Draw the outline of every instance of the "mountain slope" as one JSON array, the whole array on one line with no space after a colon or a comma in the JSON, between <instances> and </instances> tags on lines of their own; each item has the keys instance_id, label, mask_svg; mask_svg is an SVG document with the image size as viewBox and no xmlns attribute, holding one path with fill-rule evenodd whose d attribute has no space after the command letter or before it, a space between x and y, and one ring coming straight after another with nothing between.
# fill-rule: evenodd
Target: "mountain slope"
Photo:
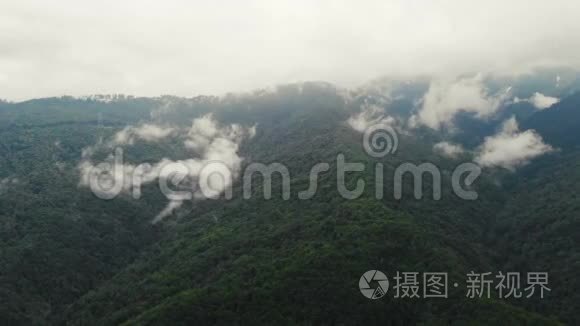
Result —
<instances>
[{"instance_id":1,"label":"mountain slope","mask_svg":"<svg viewBox=\"0 0 580 326\"><path fill-rule=\"evenodd\" d=\"M109 102L64 98L0 104L0 176L4 188L0 188L0 298L7 304L0 308L0 320L7 324L184 324L279 323L290 324L429 323L442 324L497 321L515 324L550 324L557 320L575 323L576 295L561 290L577 266L576 175L569 167L578 165L570 133L579 120L574 120L577 96L563 99L555 107L529 115L532 108L523 104L522 125L536 129L551 144L562 146L562 152L538 160L514 173L501 169L486 169L473 187L480 193L477 201L463 201L450 191L450 174L459 163L474 159L469 152L452 159L433 152L433 145L448 136L432 130L400 131L398 152L379 159L370 158L362 147L362 135L345 122L364 106L375 105L399 119L409 117L416 98L427 89L424 84L402 86L401 96L390 103L376 94L347 94L323 82L284 86L274 91L219 97L135 99L125 98ZM83 150L100 145L93 158L97 163L113 150L105 145L127 126L157 124L188 130L193 120L209 114L222 125L256 126L256 136L240 143L237 154L243 159L242 169L252 162L282 162L291 171L291 199L282 200L279 177L274 177L272 200L263 200L261 178L255 178L252 199L242 199L242 179L235 179L233 199L189 201L159 224L149 223L168 203L155 184L144 185L142 199L136 200L125 194L107 202L95 197L88 188L79 186L79 168ZM527 301L479 300L466 298L465 275L469 272L549 270L554 283L549 301ZM449 300L394 299L392 287L382 300L368 300L359 293L358 279L370 269L384 270L391 279L396 271L407 272L445 271L458 287L450 287ZM403 162L432 162L442 170L443 200L430 199L433 184L425 182L423 200L413 199L412 178L403 179L403 199L393 199L394 171ZM195 154L183 148L183 139L168 137L151 143L139 138L124 147L126 161L132 164L189 158ZM360 177L367 184L363 195L354 201L341 198L336 186L336 155L343 154L348 162L363 162L366 171L347 175L346 184L352 190ZM309 200L298 200L297 191L308 189L310 168L317 162L328 162L331 170L320 175L318 195ZM483 140L503 118L496 119L478 129L466 127L462 137ZM374 198L375 178L374 163L384 163L384 199ZM552 126L550 119L567 121L564 134Z\"/></svg>"}]
</instances>

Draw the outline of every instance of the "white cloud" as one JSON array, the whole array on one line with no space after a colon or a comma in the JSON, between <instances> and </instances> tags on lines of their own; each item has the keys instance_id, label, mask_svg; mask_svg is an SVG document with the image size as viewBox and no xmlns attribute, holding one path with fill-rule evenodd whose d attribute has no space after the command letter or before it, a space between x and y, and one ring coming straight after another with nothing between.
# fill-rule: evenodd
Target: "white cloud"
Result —
<instances>
[{"instance_id":1,"label":"white cloud","mask_svg":"<svg viewBox=\"0 0 580 326\"><path fill-rule=\"evenodd\" d=\"M195 149L197 157L183 160L173 160L165 158L153 164L137 165L123 162L121 147L116 149L115 155L110 155L105 162L97 163L92 162L91 156L94 152L94 146L83 151L83 159L78 166L80 173L79 186L88 187L102 198L113 198L120 193L124 193L139 197L141 185L163 180L177 188L186 186L195 191L177 192L164 192L170 201L166 208L155 217L154 222L158 221L170 214L186 200L212 198L218 196L227 189L239 174L243 158L239 156L238 149L241 142L254 136L256 132L256 127L246 128L236 124L222 127L209 115L194 120L191 127L185 135L184 146ZM143 128L129 127L127 134L137 137L153 137L147 139L157 139L166 133L150 126ZM204 174L208 179L208 187L199 187L196 183ZM130 137L120 137L116 134L114 142L127 143ZM95 187L95 177L99 177L100 187Z\"/></svg>"},{"instance_id":2,"label":"white cloud","mask_svg":"<svg viewBox=\"0 0 580 326\"><path fill-rule=\"evenodd\" d=\"M237 124L232 124L226 127L220 128L210 114L194 120L190 129L187 134L187 138L184 142L184 146L197 152L201 151L207 160L214 160L222 162L228 162L228 164L233 166L239 164L237 156L231 154L237 152L239 143L244 139L250 139L254 137L256 132L256 126L249 128L245 128Z\"/></svg>"},{"instance_id":3,"label":"white cloud","mask_svg":"<svg viewBox=\"0 0 580 326\"><path fill-rule=\"evenodd\" d=\"M530 99L530 101L536 108L541 109L545 109L559 102L559 98L547 96L538 92L536 92Z\"/></svg>"},{"instance_id":4,"label":"white cloud","mask_svg":"<svg viewBox=\"0 0 580 326\"><path fill-rule=\"evenodd\" d=\"M439 80L433 81L430 86L428 91L423 98L421 107L417 115L412 117L411 124L420 123L434 129L452 125L453 119L459 112L470 112L481 118L486 118L496 112L509 93L507 92L497 95L490 95L484 87L481 75L473 77L466 77L451 81Z\"/></svg>"},{"instance_id":5,"label":"white cloud","mask_svg":"<svg viewBox=\"0 0 580 326\"><path fill-rule=\"evenodd\" d=\"M356 86L380 76L406 76L418 74L455 75L471 71L489 71L518 72L537 64L556 64L580 66L580 38L570 36L580 35L580 2L567 0L541 1L517 0L509 1L491 0L478 2L455 0L433 1L371 0L360 3L354 1L264 0L232 1L192 1L172 0L162 1L114 0L91 1L61 0L54 2L35 0L2 0L0 4L0 85L3 97L13 100L67 94L75 96L118 93L153 96L168 94L188 96L250 90L280 83L310 80L324 80L348 87Z\"/></svg>"},{"instance_id":6,"label":"white cloud","mask_svg":"<svg viewBox=\"0 0 580 326\"><path fill-rule=\"evenodd\" d=\"M535 107L540 110L546 109L559 102L559 99L555 97L550 97L538 92L535 92L530 98L526 99L521 99L517 97L515 97L513 101L514 103L527 102L531 103Z\"/></svg>"},{"instance_id":7,"label":"white cloud","mask_svg":"<svg viewBox=\"0 0 580 326\"><path fill-rule=\"evenodd\" d=\"M436 144L435 144L433 148L435 152L439 153L445 156L452 158L454 158L461 154L465 152L464 148L461 145L448 142L440 142Z\"/></svg>"},{"instance_id":8,"label":"white cloud","mask_svg":"<svg viewBox=\"0 0 580 326\"><path fill-rule=\"evenodd\" d=\"M122 145L130 145L134 144L135 140L140 139L149 142L155 142L165 138L169 136L176 131L174 128L158 126L153 124L143 124L139 126L128 126L123 129L115 134L111 143L110 144L111 146Z\"/></svg>"},{"instance_id":9,"label":"white cloud","mask_svg":"<svg viewBox=\"0 0 580 326\"><path fill-rule=\"evenodd\" d=\"M175 201L170 201L164 209L154 218L152 222L153 224L157 223L161 221L166 217L171 215L176 210L182 206L183 205L183 201L177 200L173 200Z\"/></svg>"},{"instance_id":10,"label":"white cloud","mask_svg":"<svg viewBox=\"0 0 580 326\"><path fill-rule=\"evenodd\" d=\"M361 112L351 116L347 121L348 125L355 130L362 133L369 127L380 123L389 125L393 125L395 123L395 119L391 117L384 114L384 109L375 105L363 105Z\"/></svg>"},{"instance_id":11,"label":"white cloud","mask_svg":"<svg viewBox=\"0 0 580 326\"><path fill-rule=\"evenodd\" d=\"M497 166L512 170L519 166L527 164L530 160L539 156L550 152L554 150L551 146L544 143L541 136L531 129L523 132L519 131L519 126L514 116L503 124L502 130L493 136L487 137L482 145L476 158L476 162L485 167Z\"/></svg>"}]
</instances>

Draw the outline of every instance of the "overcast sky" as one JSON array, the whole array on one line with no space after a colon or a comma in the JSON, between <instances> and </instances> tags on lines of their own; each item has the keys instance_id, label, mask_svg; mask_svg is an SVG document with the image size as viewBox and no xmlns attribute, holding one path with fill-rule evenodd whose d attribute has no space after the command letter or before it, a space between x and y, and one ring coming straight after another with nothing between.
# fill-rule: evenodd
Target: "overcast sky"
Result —
<instances>
[{"instance_id":1,"label":"overcast sky","mask_svg":"<svg viewBox=\"0 0 580 326\"><path fill-rule=\"evenodd\" d=\"M580 0L516 1L408 1L219 1L99 1L61 0L48 1L2 0L0 4L0 98L19 100L48 96L118 93L153 96L164 94L190 96L248 90L289 82L322 79L348 88L385 75L445 74L450 75L466 72L520 72L538 64L580 67Z\"/></svg>"}]
</instances>

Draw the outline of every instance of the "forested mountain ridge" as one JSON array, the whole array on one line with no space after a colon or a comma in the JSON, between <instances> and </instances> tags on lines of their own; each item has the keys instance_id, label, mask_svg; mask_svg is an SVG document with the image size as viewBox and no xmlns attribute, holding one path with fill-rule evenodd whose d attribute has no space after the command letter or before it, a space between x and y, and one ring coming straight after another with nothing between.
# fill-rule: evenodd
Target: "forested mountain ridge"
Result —
<instances>
[{"instance_id":1,"label":"forested mountain ridge","mask_svg":"<svg viewBox=\"0 0 580 326\"><path fill-rule=\"evenodd\" d=\"M543 111L522 103L507 103L499 113L481 123L469 116L456 118L457 134L420 126L410 130L403 122L416 113L416 102L428 89L422 82L391 85L395 90L385 97L378 88L349 93L324 83L304 83L251 94L192 98L120 98L106 102L95 99L54 98L18 103L0 103L0 179L4 181L0 194L0 276L1 320L7 324L229 324L233 323L336 324L385 323L398 324L491 322L518 324L576 323L578 298L571 290L579 288L573 277L578 262L578 221L576 196L578 153L568 132L556 132L552 124L542 125L543 121L566 121L569 131L579 122L575 108L580 108L579 95L550 93L561 101ZM236 154L242 159L241 169L253 162L283 162L292 174L292 193L289 200L282 199L279 179L274 179L272 200L256 196L243 200L241 179L234 181L233 199L202 200L185 203L157 224L150 223L168 202L153 184L144 186L141 200L136 200L125 194L105 202L79 184L79 164L88 148L96 148L91 159L98 163L113 151L107 146L125 126L154 125L173 130L167 137L152 142L135 132L133 142L124 142L125 159L133 164L171 159L187 159L193 153L183 148L178 131L208 113L221 127L234 123L247 130L255 127L255 136L241 139ZM475 185L480 197L474 201L463 201L444 188L442 201L430 199L431 188L426 184L424 200L414 199L410 179L406 179L402 200L393 199L393 170L403 162L432 162L443 170L443 185L450 185L450 171L464 160L472 161L477 145L494 134L510 116L504 112L521 108L526 114L516 115L522 130L534 129L554 150L513 171L500 167L487 167ZM461 283L469 271L550 271L552 291L545 300L468 299L463 288L450 288L450 299L439 301L385 298L371 302L359 293L358 282L360 275L371 268L386 271L448 271L451 279ZM397 153L377 160L368 156L361 145L362 134L349 126L348 120L370 106L396 121L400 146ZM349 176L346 183L352 189L359 177L367 181L364 195L354 201L342 198L336 190L336 155L343 154L348 161L365 162L367 171ZM311 200L299 200L296 192L308 188L308 171L317 162L328 162L332 168L321 176L319 191ZM434 144L461 138L478 140L462 144L470 150L452 158L433 151ZM385 165L385 198L374 199L375 173L370 167L379 161Z\"/></svg>"}]
</instances>

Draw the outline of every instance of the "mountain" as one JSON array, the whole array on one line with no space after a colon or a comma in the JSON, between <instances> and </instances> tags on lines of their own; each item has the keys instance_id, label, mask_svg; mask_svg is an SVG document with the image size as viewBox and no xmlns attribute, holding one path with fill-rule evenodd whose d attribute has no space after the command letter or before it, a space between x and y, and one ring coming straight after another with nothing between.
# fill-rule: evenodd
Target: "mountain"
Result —
<instances>
[{"instance_id":1,"label":"mountain","mask_svg":"<svg viewBox=\"0 0 580 326\"><path fill-rule=\"evenodd\" d=\"M126 97L52 98L16 103L0 102L0 299L5 303L0 309L0 320L6 325L213 324L489 324L574 324L579 321L575 309L580 299L574 292L580 285L573 277L579 261L577 201L579 153L574 140L579 94L549 93L561 101L542 111L525 102L506 104L486 120L464 112L455 117L456 133L422 127L410 130L404 123L418 112L419 102L429 90L429 79L394 83L383 81L351 92L320 82L285 85L275 89L216 97L180 98L176 97L142 98ZM83 167L104 162L119 147L123 149L124 168L130 169L141 163L188 162L192 165L214 154L227 159L237 172L232 185L232 198L200 199L176 204L176 208L163 213L170 204L155 182L142 182L140 199L125 191L112 200L99 199L83 181ZM560 149L532 160L517 170L486 166L472 189L478 190L478 200L463 200L450 191L452 172L461 163L474 160L475 150L514 114L522 131L533 129L545 142ZM385 272L391 281L396 272L449 272L449 299L393 298L394 287L380 300L370 300L361 295L358 286L361 274L374 269ZM549 271L552 290L546 299L466 298L466 275L471 272ZM366 154L362 134L347 122L361 113L361 108L368 108L393 124L399 138L396 152L377 159ZM412 178L402 178L402 198L394 199L395 169L405 162L431 162L441 170L442 200L432 199L433 183L425 182L423 199L415 199ZM283 163L291 175L289 199L283 198L283 177L273 175L271 200L262 195L265 186L260 177L252 178L251 198L244 199L244 181L241 174L251 163ZM365 191L356 199L345 199L337 188L339 154L349 162L362 163L366 170L345 175L346 188L354 189L360 179L365 181ZM320 174L317 193L310 200L300 200L298 193L309 188L309 174L315 163L329 163L329 170ZM434 152L434 145L444 140L456 140L469 150L455 157ZM384 165L383 185L378 185L374 168L378 162ZM543 89L515 86L515 92L530 96ZM377 186L385 191L382 199L376 199ZM541 82L519 81L523 85L537 85Z\"/></svg>"}]
</instances>

